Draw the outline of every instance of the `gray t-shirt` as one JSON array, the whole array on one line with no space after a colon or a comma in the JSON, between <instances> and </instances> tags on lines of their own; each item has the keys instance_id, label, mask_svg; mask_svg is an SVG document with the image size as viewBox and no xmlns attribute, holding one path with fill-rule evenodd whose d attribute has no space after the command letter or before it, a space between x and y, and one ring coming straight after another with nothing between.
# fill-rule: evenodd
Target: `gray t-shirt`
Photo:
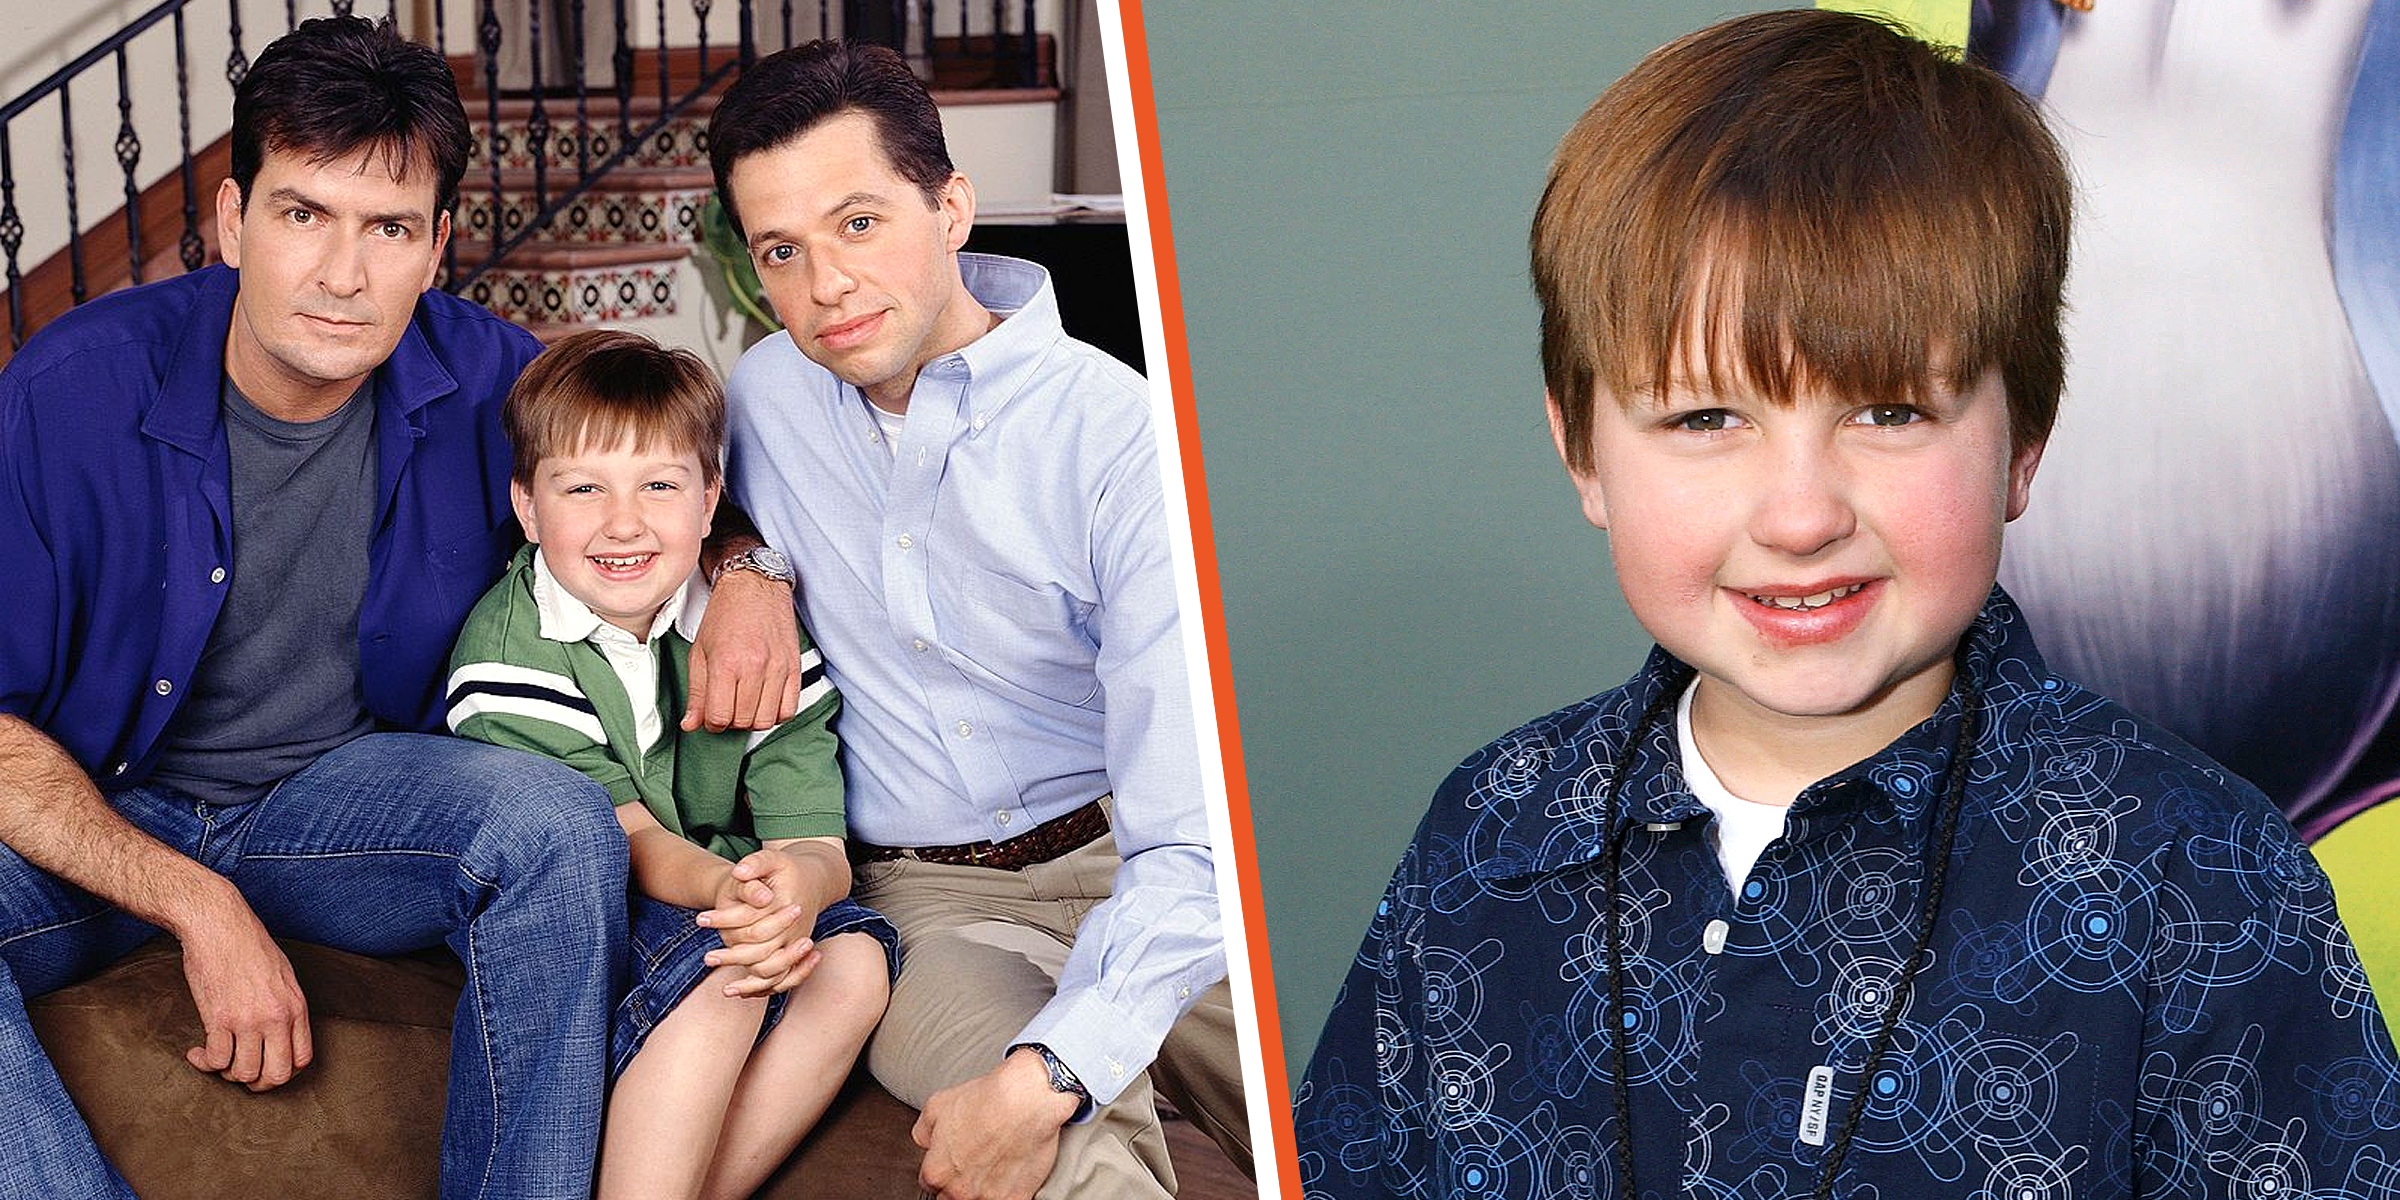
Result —
<instances>
[{"instance_id":1,"label":"gray t-shirt","mask_svg":"<svg viewBox=\"0 0 2400 1200\"><path fill-rule=\"evenodd\" d=\"M366 585L376 479L372 380L325 418L303 423L284 422L258 410L227 379L221 393L231 470L231 512L234 551L226 599L203 651L186 699L166 730L153 780L219 805L252 801L325 752L371 729L359 682L358 617Z\"/></svg>"}]
</instances>

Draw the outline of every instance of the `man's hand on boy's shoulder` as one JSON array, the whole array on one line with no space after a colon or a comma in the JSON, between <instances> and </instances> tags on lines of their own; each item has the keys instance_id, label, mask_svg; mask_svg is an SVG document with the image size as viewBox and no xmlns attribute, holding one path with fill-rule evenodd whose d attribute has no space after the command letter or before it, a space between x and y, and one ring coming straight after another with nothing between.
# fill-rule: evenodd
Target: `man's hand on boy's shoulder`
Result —
<instances>
[{"instance_id":1,"label":"man's hand on boy's shoulder","mask_svg":"<svg viewBox=\"0 0 2400 1200\"><path fill-rule=\"evenodd\" d=\"M752 571L730 571L723 575L714 587L690 653L689 686L681 727L685 730L770 729L797 714L802 683L798 624L794 585L776 582Z\"/></svg>"}]
</instances>

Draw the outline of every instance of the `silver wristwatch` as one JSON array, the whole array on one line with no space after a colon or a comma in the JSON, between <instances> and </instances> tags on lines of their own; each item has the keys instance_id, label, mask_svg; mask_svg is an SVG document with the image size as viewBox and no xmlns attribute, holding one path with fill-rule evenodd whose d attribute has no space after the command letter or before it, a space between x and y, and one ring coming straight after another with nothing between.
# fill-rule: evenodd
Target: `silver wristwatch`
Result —
<instances>
[{"instance_id":1,"label":"silver wristwatch","mask_svg":"<svg viewBox=\"0 0 2400 1200\"><path fill-rule=\"evenodd\" d=\"M1047 1070L1050 1086L1054 1092L1075 1097L1079 1103L1069 1123L1082 1122L1094 1110L1095 1103L1090 1093L1069 1067L1044 1044L1035 1042L1013 1044L1009 1049L1010 1054L1019 1049L1032 1049L1040 1056Z\"/></svg>"},{"instance_id":2,"label":"silver wristwatch","mask_svg":"<svg viewBox=\"0 0 2400 1200\"><path fill-rule=\"evenodd\" d=\"M788 556L768 546L759 545L723 559L710 579L712 588L732 571L752 571L770 580L790 585L796 583L796 573Z\"/></svg>"}]
</instances>

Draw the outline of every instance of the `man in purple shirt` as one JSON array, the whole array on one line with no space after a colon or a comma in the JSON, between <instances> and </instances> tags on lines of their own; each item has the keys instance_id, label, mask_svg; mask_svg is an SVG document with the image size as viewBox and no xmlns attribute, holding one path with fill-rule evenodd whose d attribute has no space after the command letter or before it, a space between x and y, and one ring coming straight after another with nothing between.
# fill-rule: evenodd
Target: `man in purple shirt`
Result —
<instances>
[{"instance_id":1,"label":"man in purple shirt","mask_svg":"<svg viewBox=\"0 0 2400 1200\"><path fill-rule=\"evenodd\" d=\"M224 266L104 297L59 319L0 371L0 558L10 563L10 617L0 627L0 927L0 1120L16 1132L0 1150L0 1195L131 1196L97 1148L31 1031L22 1001L86 977L162 930L176 935L206 1041L186 1052L192 1066L262 1092L289 1079L312 1058L306 1005L275 935L383 954L447 942L470 975L456 1020L442 1167L444 1196L587 1197L602 1095L609 974L623 936L624 845L606 794L575 771L537 757L441 737L443 664L462 619L515 544L499 401L539 343L488 313L430 288L471 136L442 58L360 19L309 21L262 53L236 93L232 174L216 196ZM786 585L748 579L711 605L721 669L692 706L725 723L742 691L741 725L779 717L798 678L775 675L792 620Z\"/></svg>"}]
</instances>

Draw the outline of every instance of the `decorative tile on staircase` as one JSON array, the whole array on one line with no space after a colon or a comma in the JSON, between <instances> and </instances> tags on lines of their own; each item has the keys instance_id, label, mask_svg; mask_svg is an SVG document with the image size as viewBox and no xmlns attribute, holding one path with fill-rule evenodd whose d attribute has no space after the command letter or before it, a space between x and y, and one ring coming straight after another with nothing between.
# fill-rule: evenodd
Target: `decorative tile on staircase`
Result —
<instances>
[{"instance_id":1,"label":"decorative tile on staircase","mask_svg":"<svg viewBox=\"0 0 2400 1200\"><path fill-rule=\"evenodd\" d=\"M463 296L507 319L520 325L617 321L673 314L677 301L676 273L672 262L543 270L496 269L468 284Z\"/></svg>"},{"instance_id":2,"label":"decorative tile on staircase","mask_svg":"<svg viewBox=\"0 0 2400 1200\"><path fill-rule=\"evenodd\" d=\"M633 190L599 190L580 196L557 214L544 239L573 244L614 244L692 242L699 239L698 216L709 195L708 187ZM493 241L493 198L488 188L477 190L470 185L462 189L455 219L459 235L478 241ZM537 212L530 189L502 191L500 213L502 238L515 234Z\"/></svg>"},{"instance_id":3,"label":"decorative tile on staircase","mask_svg":"<svg viewBox=\"0 0 2400 1200\"><path fill-rule=\"evenodd\" d=\"M624 165L636 167L707 167L706 112L674 118L638 146ZM531 168L534 156L528 116L504 114L495 128L484 113L469 107L474 136L469 155L469 181L479 171L489 172L492 129L497 128L502 169ZM571 102L554 104L545 114L549 124L549 166L573 171L577 162L577 131ZM613 97L604 102L595 96L590 110L589 159L595 163L616 152L619 131ZM656 118L655 114L636 111L631 122L636 133Z\"/></svg>"}]
</instances>

